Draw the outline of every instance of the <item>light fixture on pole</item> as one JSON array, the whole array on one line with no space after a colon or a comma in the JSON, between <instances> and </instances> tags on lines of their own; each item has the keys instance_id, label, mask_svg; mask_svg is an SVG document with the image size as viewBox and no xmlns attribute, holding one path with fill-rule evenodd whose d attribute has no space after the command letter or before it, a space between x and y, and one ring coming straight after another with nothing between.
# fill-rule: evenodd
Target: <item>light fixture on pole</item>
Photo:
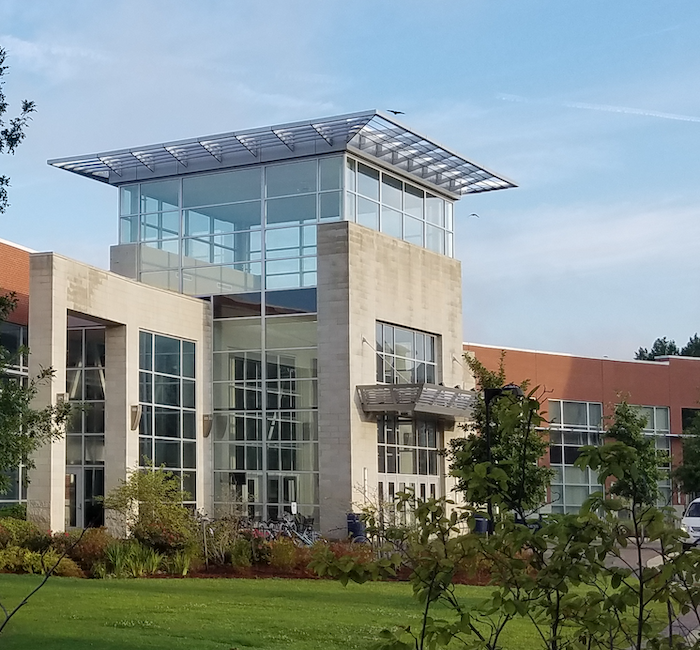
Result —
<instances>
[{"instance_id":1,"label":"light fixture on pole","mask_svg":"<svg viewBox=\"0 0 700 650\"><path fill-rule=\"evenodd\" d=\"M492 458L491 437L491 402L495 399L507 395L514 399L518 399L524 397L524 393L520 386L510 383L500 388L483 388L485 407L485 438L487 449L487 459L490 471L493 460ZM489 493L487 497L487 524L489 536L493 533L494 527L491 489L489 487Z\"/></svg>"}]
</instances>

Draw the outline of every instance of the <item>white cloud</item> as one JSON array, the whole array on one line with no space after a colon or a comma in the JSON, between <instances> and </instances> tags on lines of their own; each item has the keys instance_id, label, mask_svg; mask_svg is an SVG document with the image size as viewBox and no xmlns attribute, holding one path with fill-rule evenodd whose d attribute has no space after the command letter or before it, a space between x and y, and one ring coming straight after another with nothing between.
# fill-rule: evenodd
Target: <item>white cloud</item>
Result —
<instances>
[{"instance_id":1,"label":"white cloud","mask_svg":"<svg viewBox=\"0 0 700 650\"><path fill-rule=\"evenodd\" d=\"M7 52L13 66L20 66L46 77L49 82L56 83L76 75L87 64L91 65L104 63L109 59L104 53L87 48L46 43L39 43L21 39L8 34L0 34L0 42Z\"/></svg>"}]
</instances>

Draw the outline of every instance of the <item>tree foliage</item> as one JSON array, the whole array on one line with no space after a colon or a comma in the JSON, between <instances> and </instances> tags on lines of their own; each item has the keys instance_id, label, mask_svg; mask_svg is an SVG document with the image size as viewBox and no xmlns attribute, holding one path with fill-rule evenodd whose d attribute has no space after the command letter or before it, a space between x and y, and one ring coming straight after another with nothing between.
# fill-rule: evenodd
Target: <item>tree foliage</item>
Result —
<instances>
[{"instance_id":1,"label":"tree foliage","mask_svg":"<svg viewBox=\"0 0 700 650\"><path fill-rule=\"evenodd\" d=\"M655 505L659 496L658 483L662 476L662 471L659 466L665 460L662 456L666 453L656 449L655 437L643 435L648 420L636 409L623 401L615 407L613 421L605 433L610 442L599 447L584 447L585 463L600 473L605 481L609 478L615 479L609 492L628 501L633 508Z\"/></svg>"},{"instance_id":2,"label":"tree foliage","mask_svg":"<svg viewBox=\"0 0 700 650\"><path fill-rule=\"evenodd\" d=\"M488 462L489 457L485 431L486 423L486 407L483 396L483 389L504 387L505 379L503 356L497 371L491 371L475 358L465 357L467 363L474 374L478 388L481 392L474 409L473 421L465 426L466 436L451 441L449 451L451 474L457 478L457 489L464 493L467 502L484 505L490 499L503 510L516 512L521 518L540 507L546 501L546 490L551 480L552 471L537 462L544 456L549 444L541 430L544 419L540 412L540 404L533 389L527 393L527 382L521 386L526 392L525 397L518 399L505 395L491 402L491 450L492 466Z\"/></svg>"},{"instance_id":3,"label":"tree foliage","mask_svg":"<svg viewBox=\"0 0 700 650\"><path fill-rule=\"evenodd\" d=\"M191 513L182 503L190 497L188 493L182 490L179 476L160 468L156 469L151 467L143 470L135 470L105 497L104 504L105 508L117 512L131 535L140 542L161 552L173 552L188 547L198 533Z\"/></svg>"},{"instance_id":4,"label":"tree foliage","mask_svg":"<svg viewBox=\"0 0 700 650\"><path fill-rule=\"evenodd\" d=\"M652 361L661 356L675 356L679 355L683 356L700 357L700 338L696 332L689 340L687 344L679 349L674 340L670 340L665 337L656 339L650 350L649 349L640 347L635 355L635 360L648 360Z\"/></svg>"},{"instance_id":5,"label":"tree foliage","mask_svg":"<svg viewBox=\"0 0 700 650\"><path fill-rule=\"evenodd\" d=\"M31 118L31 114L35 111L35 103L27 100L22 101L21 110L18 116L7 120L3 117L9 107L3 90L4 82L3 78L7 73L8 67L5 63L7 54L4 48L0 47L0 154L5 153L14 154L15 150L25 137L25 128ZM0 174L0 213L4 212L8 206L7 188L9 184L9 177Z\"/></svg>"},{"instance_id":6,"label":"tree foliage","mask_svg":"<svg viewBox=\"0 0 700 650\"><path fill-rule=\"evenodd\" d=\"M43 445L62 436L70 410L70 404L64 403L39 409L34 407L34 401L41 385L52 380L54 373L52 369L42 369L38 375L23 382L7 373L14 360L7 350L0 346L0 493L5 493L11 486L10 472L23 464L25 468L25 481L30 470L35 466L32 457L33 452ZM14 293L0 296L0 327L17 304ZM24 354L27 350L20 350L18 354Z\"/></svg>"},{"instance_id":7,"label":"tree foliage","mask_svg":"<svg viewBox=\"0 0 700 650\"><path fill-rule=\"evenodd\" d=\"M512 621L526 619L537 633L527 644L539 650L667 650L693 647L693 638L683 639L671 625L680 615L694 615L690 628L700 626L700 550L683 550L686 535L669 521L670 512L645 502L648 492L645 481L640 481L636 468L646 463L647 449L624 442L638 443L634 410L621 409L610 429L619 436L599 448L589 447L577 458L578 467L596 469L602 485L614 479L637 504L632 510L632 527L621 524L620 516L630 508L626 498L605 497L602 492L592 495L577 514L548 515L535 531L509 517L502 517L491 536L464 532L464 521L474 524L472 506L458 507L443 498L419 502L413 511L416 525L404 528L403 537L383 552L377 562L360 564L349 557L335 558L330 554L317 558L316 571L357 582L395 574L401 565L409 572L415 598L423 605L420 621L381 632L376 647L385 650L426 650L449 646L483 650L502 649L504 635ZM456 574L477 566L489 567L492 587L482 600L468 597L454 585ZM662 562L647 567L642 550L648 546L660 548ZM398 509L413 501L412 495L400 495Z\"/></svg>"},{"instance_id":8,"label":"tree foliage","mask_svg":"<svg viewBox=\"0 0 700 650\"><path fill-rule=\"evenodd\" d=\"M696 416L689 427L684 430L684 436L682 440L682 460L680 465L673 470L673 477L677 483L679 488L683 493L697 497L700 493L700 416Z\"/></svg>"}]
</instances>

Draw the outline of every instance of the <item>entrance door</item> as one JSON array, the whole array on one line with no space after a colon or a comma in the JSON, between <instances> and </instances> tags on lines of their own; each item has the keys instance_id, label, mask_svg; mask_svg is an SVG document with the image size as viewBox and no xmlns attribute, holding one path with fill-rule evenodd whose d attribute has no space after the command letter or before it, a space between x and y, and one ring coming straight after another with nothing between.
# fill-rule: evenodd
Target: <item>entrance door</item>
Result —
<instances>
[{"instance_id":1,"label":"entrance door","mask_svg":"<svg viewBox=\"0 0 700 650\"><path fill-rule=\"evenodd\" d=\"M83 504L82 471L77 470L68 470L65 476L65 528L70 528L83 527Z\"/></svg>"}]
</instances>

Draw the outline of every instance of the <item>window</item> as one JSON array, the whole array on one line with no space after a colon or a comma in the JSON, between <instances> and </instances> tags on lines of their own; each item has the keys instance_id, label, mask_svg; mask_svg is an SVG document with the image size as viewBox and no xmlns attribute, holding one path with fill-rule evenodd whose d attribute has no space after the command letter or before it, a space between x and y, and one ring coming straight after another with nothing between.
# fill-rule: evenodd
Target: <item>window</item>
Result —
<instances>
[{"instance_id":1,"label":"window","mask_svg":"<svg viewBox=\"0 0 700 650\"><path fill-rule=\"evenodd\" d=\"M640 414L646 417L647 424L644 430L645 435L654 437L655 446L659 453L659 467L662 477L658 484L659 494L659 506L671 505L672 495L671 468L671 443L669 417L669 408L665 406L639 406L637 408Z\"/></svg>"},{"instance_id":2,"label":"window","mask_svg":"<svg viewBox=\"0 0 700 650\"><path fill-rule=\"evenodd\" d=\"M555 473L551 486L552 512L559 513L577 512L589 495L602 489L597 480L597 473L589 469L582 470L574 466L582 446L599 444L602 433L602 403L549 400L550 440L550 464Z\"/></svg>"},{"instance_id":3,"label":"window","mask_svg":"<svg viewBox=\"0 0 700 650\"><path fill-rule=\"evenodd\" d=\"M437 383L437 336L426 333L377 322L376 328L377 381L381 383L398 384Z\"/></svg>"},{"instance_id":4,"label":"window","mask_svg":"<svg viewBox=\"0 0 700 650\"><path fill-rule=\"evenodd\" d=\"M196 428L195 343L188 341L142 331L139 335L139 399L142 410L139 432L140 463L143 468L152 465L157 468L163 466L169 471L181 478L183 489L190 494L192 504L196 497Z\"/></svg>"},{"instance_id":5,"label":"window","mask_svg":"<svg viewBox=\"0 0 700 650\"><path fill-rule=\"evenodd\" d=\"M441 198L396 177L348 157L346 161L346 193L345 197L346 219L439 253L453 256L453 204L448 200Z\"/></svg>"}]
</instances>

